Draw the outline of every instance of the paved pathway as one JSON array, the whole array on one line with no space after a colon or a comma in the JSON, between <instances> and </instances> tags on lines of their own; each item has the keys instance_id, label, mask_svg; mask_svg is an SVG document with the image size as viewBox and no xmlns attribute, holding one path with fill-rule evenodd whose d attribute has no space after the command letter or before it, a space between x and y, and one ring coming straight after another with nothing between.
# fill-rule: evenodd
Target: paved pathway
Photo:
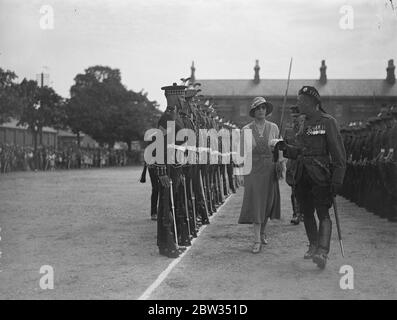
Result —
<instances>
[{"instance_id":1,"label":"paved pathway","mask_svg":"<svg viewBox=\"0 0 397 320\"><path fill-rule=\"evenodd\" d=\"M289 202L289 187L282 182L281 186L282 202L282 219L278 221L271 221L268 226L269 243L260 254L255 255L250 252L252 239L250 226L236 224L242 199L243 189L233 196L214 219L212 224L205 229L199 240L150 297L152 299L308 299L397 299L397 224L379 218L342 198L338 198L346 256L343 260L341 256L335 227L333 234L329 261L326 270L320 270L309 260L304 260L303 255L308 247L303 224L293 226L289 224L291 208ZM349 265L353 267L354 275L354 290L342 290L339 285L342 276L339 272L342 265Z\"/></svg>"}]
</instances>

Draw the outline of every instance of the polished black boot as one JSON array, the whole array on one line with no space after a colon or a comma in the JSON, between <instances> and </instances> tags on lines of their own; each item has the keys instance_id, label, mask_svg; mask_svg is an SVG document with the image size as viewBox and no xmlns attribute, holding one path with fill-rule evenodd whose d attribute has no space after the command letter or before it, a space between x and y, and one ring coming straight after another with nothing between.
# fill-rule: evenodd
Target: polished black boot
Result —
<instances>
[{"instance_id":1,"label":"polished black boot","mask_svg":"<svg viewBox=\"0 0 397 320\"><path fill-rule=\"evenodd\" d=\"M308 251L304 254L304 259L312 259L314 254L316 253L317 249L317 244L310 244L309 247Z\"/></svg>"},{"instance_id":2,"label":"polished black boot","mask_svg":"<svg viewBox=\"0 0 397 320\"><path fill-rule=\"evenodd\" d=\"M191 243L188 231L188 227L184 217L179 217L178 219L177 217L178 232L179 237L178 242L180 246L190 246L191 244Z\"/></svg>"},{"instance_id":3,"label":"polished black boot","mask_svg":"<svg viewBox=\"0 0 397 320\"><path fill-rule=\"evenodd\" d=\"M164 232L165 242L160 245L159 246L159 251L160 255L162 255L166 256L170 258L178 258L181 252L179 251L175 242L175 236L170 227L166 227Z\"/></svg>"},{"instance_id":4,"label":"polished black boot","mask_svg":"<svg viewBox=\"0 0 397 320\"><path fill-rule=\"evenodd\" d=\"M316 252L313 256L312 260L320 269L324 269L326 265L327 259L327 254L319 252Z\"/></svg>"},{"instance_id":5,"label":"polished black boot","mask_svg":"<svg viewBox=\"0 0 397 320\"><path fill-rule=\"evenodd\" d=\"M180 250L176 249L172 249L160 247L159 250L160 255L167 256L165 257L172 258L178 258L181 253Z\"/></svg>"},{"instance_id":6,"label":"polished black boot","mask_svg":"<svg viewBox=\"0 0 397 320\"><path fill-rule=\"evenodd\" d=\"M210 224L210 222L206 212L204 201L203 201L199 203L198 208L199 215L201 218L201 224L203 225Z\"/></svg>"},{"instance_id":7,"label":"polished black boot","mask_svg":"<svg viewBox=\"0 0 397 320\"><path fill-rule=\"evenodd\" d=\"M309 212L308 213L304 215L304 223L306 234L308 238L310 244L317 245L318 243L318 234L317 223L313 213Z\"/></svg>"},{"instance_id":8,"label":"polished black boot","mask_svg":"<svg viewBox=\"0 0 397 320\"><path fill-rule=\"evenodd\" d=\"M397 222L397 204L393 204L391 205L392 209L392 210L388 218L389 221L392 222Z\"/></svg>"},{"instance_id":9,"label":"polished black boot","mask_svg":"<svg viewBox=\"0 0 397 320\"><path fill-rule=\"evenodd\" d=\"M298 225L300 222L300 218L298 216L294 215L293 216L290 222L290 223L294 225Z\"/></svg>"},{"instance_id":10,"label":"polished black boot","mask_svg":"<svg viewBox=\"0 0 397 320\"><path fill-rule=\"evenodd\" d=\"M315 264L321 269L324 269L326 265L327 260L327 256L329 252L330 246L330 242L332 230L332 223L329 217L330 216L328 216L320 220L319 231L319 235L318 248L312 259Z\"/></svg>"},{"instance_id":11,"label":"polished black boot","mask_svg":"<svg viewBox=\"0 0 397 320\"><path fill-rule=\"evenodd\" d=\"M293 217L290 222L290 223L294 225L298 225L302 219L301 220L300 214L299 205L297 200L293 192L291 195L291 202L293 210Z\"/></svg>"}]
</instances>

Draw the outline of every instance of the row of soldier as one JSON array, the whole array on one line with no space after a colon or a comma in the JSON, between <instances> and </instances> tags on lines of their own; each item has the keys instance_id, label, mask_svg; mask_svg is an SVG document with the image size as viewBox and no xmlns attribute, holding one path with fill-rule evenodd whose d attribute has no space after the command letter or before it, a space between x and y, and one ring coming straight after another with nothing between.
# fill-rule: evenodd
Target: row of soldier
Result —
<instances>
[{"instance_id":1,"label":"row of soldier","mask_svg":"<svg viewBox=\"0 0 397 320\"><path fill-rule=\"evenodd\" d=\"M140 182L145 182L146 171L148 169L152 185L151 206L151 214L152 220L157 220L157 243L160 254L172 258L178 257L197 235L200 227L210 223L209 219L230 194L235 192L239 185L239 179L235 174L235 166L231 160L228 164L216 163L198 164L169 164L165 159L164 163L145 164ZM193 130L196 135L197 149L200 141L200 129L214 130L226 129L231 130L237 128L234 124L224 121L216 115L214 108L198 94L200 90L198 84L187 86L174 84L163 88L167 101L167 107L158 123L158 127L167 137L167 122L172 120L175 124L175 133L184 128ZM167 149L171 147L164 138L164 158L167 159ZM175 142L176 149L185 142ZM219 145L217 150L222 151Z\"/></svg>"},{"instance_id":2,"label":"row of soldier","mask_svg":"<svg viewBox=\"0 0 397 320\"><path fill-rule=\"evenodd\" d=\"M346 175L341 193L345 197L360 206L375 214L392 221L397 221L397 154L396 150L397 146L397 105L392 105L388 107L383 106L381 112L375 117L369 118L366 123L358 122L349 124L349 126L343 127L341 130L348 159L347 166Z\"/></svg>"}]
</instances>

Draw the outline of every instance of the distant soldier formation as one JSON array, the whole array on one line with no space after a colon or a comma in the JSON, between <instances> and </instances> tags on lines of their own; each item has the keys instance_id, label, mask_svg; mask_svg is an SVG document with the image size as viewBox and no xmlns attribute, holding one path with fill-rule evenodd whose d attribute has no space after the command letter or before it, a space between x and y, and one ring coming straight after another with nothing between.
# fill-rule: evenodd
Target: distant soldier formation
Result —
<instances>
[{"instance_id":1,"label":"distant soldier formation","mask_svg":"<svg viewBox=\"0 0 397 320\"><path fill-rule=\"evenodd\" d=\"M172 258L178 257L198 234L200 227L210 223L209 219L231 193L235 193L240 184L234 170L236 166L231 159L228 164L222 164L220 160L216 165L209 162L212 147L204 148L199 143L203 138L198 130L203 129L215 129L218 133L219 129L237 129L236 125L225 121L217 115L211 103L200 95L200 84L180 85L174 84L170 86L163 87L167 101L167 107L158 123L158 128L164 133L164 163L145 164L141 178L142 183L146 181L146 173L148 169L152 186L151 205L151 220L157 220L157 243L160 254ZM168 164L167 159L167 149L172 148L178 149L184 142L176 141L174 146L167 145L167 121L173 121L175 125L175 133L183 129L190 129L195 132L197 144L194 148L194 156L197 164ZM200 152L208 153L208 164L199 163L198 158ZM218 148L214 148L214 152L222 153L220 138Z\"/></svg>"},{"instance_id":2,"label":"distant soldier formation","mask_svg":"<svg viewBox=\"0 0 397 320\"><path fill-rule=\"evenodd\" d=\"M379 114L375 117L369 118L367 122L354 122L342 128L341 130L347 155L347 169L341 194L346 198L369 211L379 216L393 222L397 222L397 155L396 151L397 145L397 106L393 105L389 106L383 105Z\"/></svg>"}]
</instances>

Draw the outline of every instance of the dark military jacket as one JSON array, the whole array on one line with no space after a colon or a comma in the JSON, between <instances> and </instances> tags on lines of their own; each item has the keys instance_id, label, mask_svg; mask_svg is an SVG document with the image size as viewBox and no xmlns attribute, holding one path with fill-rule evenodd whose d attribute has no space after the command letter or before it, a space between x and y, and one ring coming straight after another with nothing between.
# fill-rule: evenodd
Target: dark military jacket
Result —
<instances>
[{"instance_id":1,"label":"dark military jacket","mask_svg":"<svg viewBox=\"0 0 397 320\"><path fill-rule=\"evenodd\" d=\"M294 186L296 183L295 179L297 172L298 167L298 163L297 161L289 158L286 164L286 181L289 186ZM290 127L286 128L284 135L284 140L290 145L294 146L298 146L297 136L299 129L299 127L298 120L295 120L292 125L292 127Z\"/></svg>"},{"instance_id":2,"label":"dark military jacket","mask_svg":"<svg viewBox=\"0 0 397 320\"><path fill-rule=\"evenodd\" d=\"M167 121L175 121L175 138L179 130L184 129L184 124L178 112L175 113L168 108L166 110L159 119L157 127L163 132L164 138L164 163L156 165L161 168L158 170L165 170L166 165L174 167L178 167L177 158L175 155L176 150L174 146L176 145L180 145L184 142L177 141L172 145L168 145L167 140ZM168 159L168 149L173 149L174 159ZM164 175L164 171L160 172L159 171L159 175ZM169 171L171 168L166 169Z\"/></svg>"},{"instance_id":3,"label":"dark military jacket","mask_svg":"<svg viewBox=\"0 0 397 320\"><path fill-rule=\"evenodd\" d=\"M346 155L344 145L342 139L336 120L331 116L325 113L320 112L312 118L304 121L303 128L297 135L298 146L294 146L287 144L287 149L284 155L288 158L298 160L298 166L305 169L312 179L319 185L328 185L332 183L342 184L346 167ZM303 171L298 169L295 180L298 184Z\"/></svg>"},{"instance_id":4,"label":"dark military jacket","mask_svg":"<svg viewBox=\"0 0 397 320\"><path fill-rule=\"evenodd\" d=\"M392 150L393 148L393 156L391 159L395 164L397 167L397 121L394 121L391 128L389 141L389 146ZM397 171L396 173L396 179L397 177ZM391 150L388 151L391 152Z\"/></svg>"}]
</instances>

